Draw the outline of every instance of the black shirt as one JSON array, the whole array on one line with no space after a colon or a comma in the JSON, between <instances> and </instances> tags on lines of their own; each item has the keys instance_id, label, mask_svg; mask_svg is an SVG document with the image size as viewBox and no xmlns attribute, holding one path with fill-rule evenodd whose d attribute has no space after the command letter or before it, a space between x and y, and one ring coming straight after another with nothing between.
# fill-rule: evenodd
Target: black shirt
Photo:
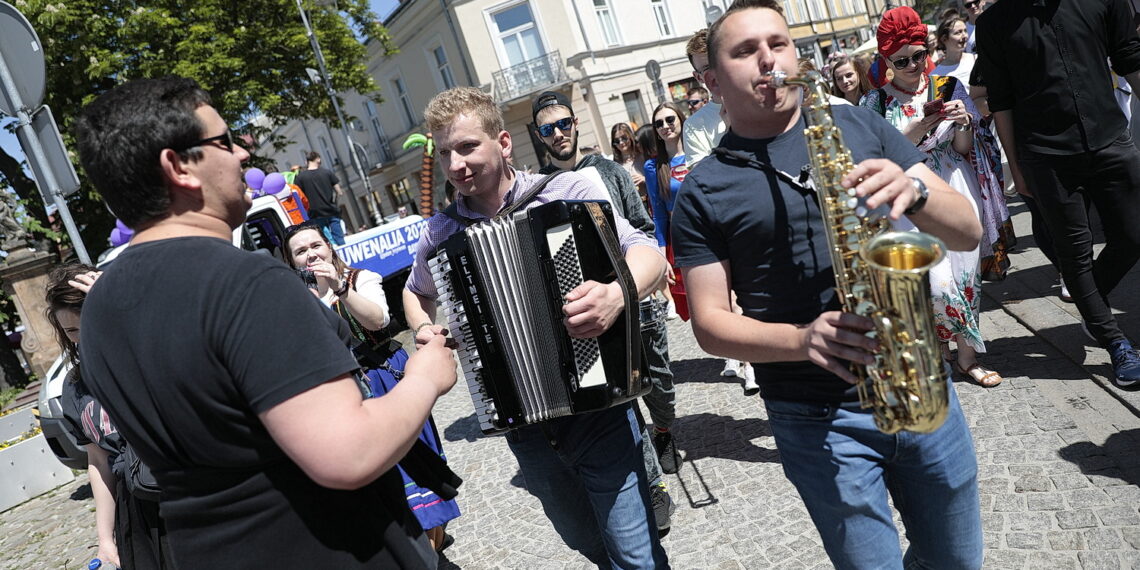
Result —
<instances>
[{"instance_id":1,"label":"black shirt","mask_svg":"<svg viewBox=\"0 0 1140 570\"><path fill-rule=\"evenodd\" d=\"M978 72L985 80L991 112L1012 110L1016 141L1028 150L1045 154L1072 154L1101 149L1111 144L1128 128L1127 121L1114 96L1107 60L1111 60L1113 70L1121 76L1140 70L1140 44L1127 0L1001 0L981 15L977 22Z\"/></svg>"},{"instance_id":2,"label":"black shirt","mask_svg":"<svg viewBox=\"0 0 1140 570\"><path fill-rule=\"evenodd\" d=\"M612 160L596 154L591 154L582 158L571 170L578 171L592 167L596 169L606 188L616 212L628 220L633 227L653 237L655 226L645 207L629 174L623 167ZM539 170L539 173L548 175L561 169L552 162Z\"/></svg>"},{"instance_id":3,"label":"black shirt","mask_svg":"<svg viewBox=\"0 0 1140 570\"><path fill-rule=\"evenodd\" d=\"M310 170L303 170L295 177L294 182L304 193L309 202L309 213L311 217L340 217L340 212L336 204L335 193L335 185L338 184L338 179L332 171L324 168L318 168Z\"/></svg>"},{"instance_id":4,"label":"black shirt","mask_svg":"<svg viewBox=\"0 0 1140 570\"><path fill-rule=\"evenodd\" d=\"M672 239L677 266L696 266L729 261L730 284L746 317L773 323L811 323L821 312L840 309L821 213L813 194L796 188L775 176L714 154L702 160L685 179L673 210ZM758 363L753 366L765 399L829 402L858 400L855 387L809 361ZM871 158L889 158L905 170L926 159L907 138L869 108L836 105L832 111L856 163ZM796 126L772 139L746 139L729 130L722 139L719 146L767 162L785 173L799 173L809 163L802 116Z\"/></svg>"},{"instance_id":5,"label":"black shirt","mask_svg":"<svg viewBox=\"0 0 1140 570\"><path fill-rule=\"evenodd\" d=\"M277 445L257 416L282 402L358 367L346 344L351 334L345 322L318 302L291 270L273 258L245 252L218 238L186 237L132 245L107 270L84 303L80 346L83 375L94 396L107 407L121 432L153 472L164 493L161 507L174 559L181 568L293 568L423 567L426 561L417 548L423 533L407 505L400 475L393 469L359 491L339 491L318 486Z\"/></svg>"}]
</instances>

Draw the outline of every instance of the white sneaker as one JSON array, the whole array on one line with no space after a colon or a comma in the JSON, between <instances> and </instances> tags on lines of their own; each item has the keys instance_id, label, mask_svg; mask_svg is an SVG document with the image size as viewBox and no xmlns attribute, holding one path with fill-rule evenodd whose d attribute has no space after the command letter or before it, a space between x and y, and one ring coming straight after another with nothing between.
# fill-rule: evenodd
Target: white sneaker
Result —
<instances>
[{"instance_id":1,"label":"white sneaker","mask_svg":"<svg viewBox=\"0 0 1140 570\"><path fill-rule=\"evenodd\" d=\"M744 379L743 386L745 396L746 395L752 395L759 392L759 386L755 378L754 370L751 364L747 362L741 362L741 372Z\"/></svg>"},{"instance_id":2,"label":"white sneaker","mask_svg":"<svg viewBox=\"0 0 1140 570\"><path fill-rule=\"evenodd\" d=\"M666 318L669 320L675 320L679 318L679 316L675 309L674 303L670 302L668 305Z\"/></svg>"},{"instance_id":3,"label":"white sneaker","mask_svg":"<svg viewBox=\"0 0 1140 570\"><path fill-rule=\"evenodd\" d=\"M738 376L741 362L733 359L726 359L724 368L721 373L721 376L726 377L734 377Z\"/></svg>"}]
</instances>

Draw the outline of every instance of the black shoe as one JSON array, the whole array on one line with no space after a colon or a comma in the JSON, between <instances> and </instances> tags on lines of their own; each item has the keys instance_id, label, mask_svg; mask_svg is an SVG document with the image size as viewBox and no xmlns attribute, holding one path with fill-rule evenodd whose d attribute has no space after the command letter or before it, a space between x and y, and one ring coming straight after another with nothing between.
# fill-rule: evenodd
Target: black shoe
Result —
<instances>
[{"instance_id":1,"label":"black shoe","mask_svg":"<svg viewBox=\"0 0 1140 570\"><path fill-rule=\"evenodd\" d=\"M670 527L671 515L676 511L676 505L663 484L655 485L651 488L651 504L656 521L656 525L659 532L659 536L664 536L668 531Z\"/></svg>"},{"instance_id":2,"label":"black shoe","mask_svg":"<svg viewBox=\"0 0 1140 570\"><path fill-rule=\"evenodd\" d=\"M1114 370L1114 384L1119 388L1130 391L1140 389L1140 357L1127 340L1122 339L1113 342L1109 349L1111 360Z\"/></svg>"},{"instance_id":3,"label":"black shoe","mask_svg":"<svg viewBox=\"0 0 1140 570\"><path fill-rule=\"evenodd\" d=\"M672 433L667 431L663 432L657 431L653 438L653 443L657 453L662 472L668 474L676 474L682 460L676 449Z\"/></svg>"}]
</instances>

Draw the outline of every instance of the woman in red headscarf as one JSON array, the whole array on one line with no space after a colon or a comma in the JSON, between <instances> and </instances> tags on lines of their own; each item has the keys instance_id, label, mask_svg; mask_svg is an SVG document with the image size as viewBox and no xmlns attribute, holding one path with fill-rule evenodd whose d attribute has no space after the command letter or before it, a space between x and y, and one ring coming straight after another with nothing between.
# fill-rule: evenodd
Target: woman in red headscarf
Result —
<instances>
[{"instance_id":1,"label":"woman in red headscarf","mask_svg":"<svg viewBox=\"0 0 1140 570\"><path fill-rule=\"evenodd\" d=\"M867 93L859 104L875 109L930 157L926 164L952 187L971 201L976 215L982 198L978 178L969 158L974 148L973 129L980 116L968 95L967 86L950 76L942 77L929 75L934 66L930 57L933 46L928 45L928 28L912 8L906 6L886 11L877 31L879 58L873 67L872 82L877 88ZM953 364L955 371L987 387L996 386L1003 378L977 361L977 353L986 352L979 326L981 277L979 249L964 252L952 251L930 273L936 328L942 344L944 357ZM902 217L896 229L912 229L914 225ZM958 349L956 360L950 351L949 341L954 341Z\"/></svg>"}]
</instances>

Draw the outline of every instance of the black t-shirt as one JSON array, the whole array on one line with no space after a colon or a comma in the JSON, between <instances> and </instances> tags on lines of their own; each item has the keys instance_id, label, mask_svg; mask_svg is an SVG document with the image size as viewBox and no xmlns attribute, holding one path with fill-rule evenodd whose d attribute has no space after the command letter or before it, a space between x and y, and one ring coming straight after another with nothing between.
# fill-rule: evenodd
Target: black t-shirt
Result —
<instances>
[{"instance_id":1,"label":"black t-shirt","mask_svg":"<svg viewBox=\"0 0 1140 570\"><path fill-rule=\"evenodd\" d=\"M309 213L311 217L340 217L340 212L335 199L335 186L338 182L338 178L331 170L324 168L319 168L312 170L302 170L295 176L294 183L303 191L309 202Z\"/></svg>"},{"instance_id":2,"label":"black t-shirt","mask_svg":"<svg viewBox=\"0 0 1140 570\"><path fill-rule=\"evenodd\" d=\"M161 507L175 561L184 568L271 567L352 568L365 567L424 567L422 532L406 504L401 478L395 468L359 491L337 491L318 486L276 445L257 415L300 393L358 367L346 344L350 336L347 325L313 296L291 270L273 258L241 251L223 240L205 237L186 237L132 245L109 268L87 298L82 316L81 360L84 378L95 397L106 405L122 433L154 473L165 493Z\"/></svg>"},{"instance_id":3,"label":"black t-shirt","mask_svg":"<svg viewBox=\"0 0 1140 570\"><path fill-rule=\"evenodd\" d=\"M63 386L61 399L66 429L76 440L79 445L84 446L93 443L109 453L110 464L114 465L125 444L107 412L91 394L79 373L79 368L71 368Z\"/></svg>"},{"instance_id":4,"label":"black t-shirt","mask_svg":"<svg viewBox=\"0 0 1140 570\"><path fill-rule=\"evenodd\" d=\"M809 323L824 311L840 309L821 214L813 194L802 192L775 176L714 154L701 161L687 177L677 197L672 220L672 240L677 266L687 267L729 261L732 288L745 315L761 321L777 323ZM832 111L855 163L872 158L889 158L906 170L926 158L900 132L868 108L834 105ZM834 402L857 400L855 388L811 362L803 361L755 364L756 375L765 399ZM796 175L810 162L803 132L805 123L802 116L796 126L772 139L745 139L728 130L719 145L769 163L785 173Z\"/></svg>"}]
</instances>

